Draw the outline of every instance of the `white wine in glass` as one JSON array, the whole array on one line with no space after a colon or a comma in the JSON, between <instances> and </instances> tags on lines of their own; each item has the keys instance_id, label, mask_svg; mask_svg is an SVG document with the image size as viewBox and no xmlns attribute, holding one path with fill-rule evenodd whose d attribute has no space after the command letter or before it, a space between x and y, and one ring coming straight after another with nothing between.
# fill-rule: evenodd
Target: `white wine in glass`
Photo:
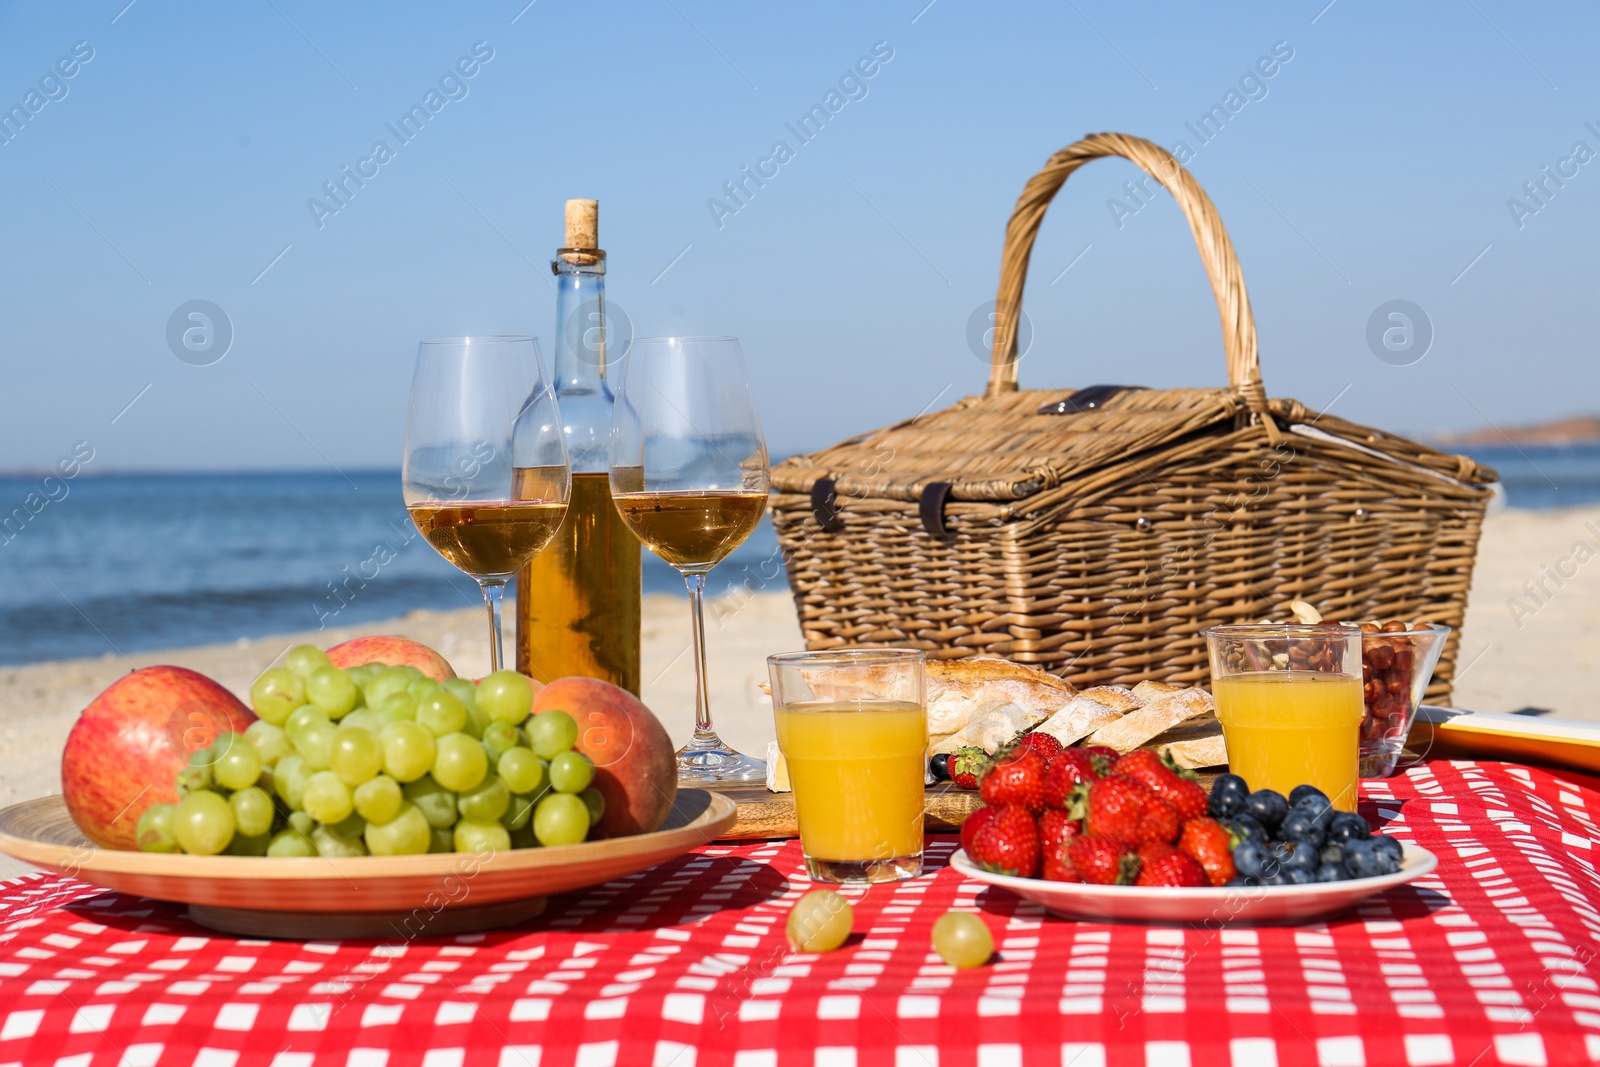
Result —
<instances>
[{"instance_id":1,"label":"white wine in glass","mask_svg":"<svg viewBox=\"0 0 1600 1067\"><path fill-rule=\"evenodd\" d=\"M765 509L769 485L769 459L740 347L735 337L638 339L630 346L613 422L610 477L613 499L624 521L642 543L683 575L691 598L696 681L696 719L693 737L678 753L679 781L693 784L764 779L765 762L734 751L717 736L709 709L703 619L705 575L751 535Z\"/></svg>"},{"instance_id":2,"label":"white wine in glass","mask_svg":"<svg viewBox=\"0 0 1600 1067\"><path fill-rule=\"evenodd\" d=\"M491 629L491 671L502 666L501 605L505 583L550 541L563 522L570 490L570 474L556 405L545 382L534 337L465 337L421 342L408 413L403 470L403 492L409 515L423 537L446 560L478 581L487 605Z\"/></svg>"}]
</instances>

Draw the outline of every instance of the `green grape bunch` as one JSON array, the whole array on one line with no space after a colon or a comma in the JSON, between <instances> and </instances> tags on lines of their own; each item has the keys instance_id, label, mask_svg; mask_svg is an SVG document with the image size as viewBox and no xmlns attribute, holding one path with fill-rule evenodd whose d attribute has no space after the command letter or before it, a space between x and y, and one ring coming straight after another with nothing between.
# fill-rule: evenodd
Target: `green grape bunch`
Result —
<instances>
[{"instance_id":1,"label":"green grape bunch","mask_svg":"<svg viewBox=\"0 0 1600 1067\"><path fill-rule=\"evenodd\" d=\"M192 755L177 777L178 803L153 805L142 814L135 829L138 847L145 852L284 857L396 856L452 851L472 853L583 842L604 813L604 799L593 786L594 764L575 748L578 726L565 710L547 710L531 716L533 689L527 677L505 669L474 683L466 679L432 680L415 667L368 664L340 670L318 647L302 644L255 679L249 695L258 720L241 734L226 731Z\"/></svg>"}]
</instances>

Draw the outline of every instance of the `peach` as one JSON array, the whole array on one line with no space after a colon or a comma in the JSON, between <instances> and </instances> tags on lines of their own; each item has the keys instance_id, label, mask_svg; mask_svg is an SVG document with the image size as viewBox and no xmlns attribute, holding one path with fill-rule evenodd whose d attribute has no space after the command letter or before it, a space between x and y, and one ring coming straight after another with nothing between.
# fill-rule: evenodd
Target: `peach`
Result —
<instances>
[{"instance_id":1,"label":"peach","mask_svg":"<svg viewBox=\"0 0 1600 1067\"><path fill-rule=\"evenodd\" d=\"M351 639L328 649L326 653L333 666L345 669L369 663L379 663L390 666L410 665L419 669L428 677L441 681L456 677L455 671L441 655L426 645L399 636L371 635Z\"/></svg>"},{"instance_id":2,"label":"peach","mask_svg":"<svg viewBox=\"0 0 1600 1067\"><path fill-rule=\"evenodd\" d=\"M593 832L596 837L615 837L657 831L671 812L677 789L677 767L674 747L664 727L647 706L625 690L597 679L569 676L549 683L534 695L533 712L560 708L571 714L578 724L577 750L588 756L596 767L594 786L605 799L605 813Z\"/></svg>"},{"instance_id":3,"label":"peach","mask_svg":"<svg viewBox=\"0 0 1600 1067\"><path fill-rule=\"evenodd\" d=\"M224 687L197 672L174 666L155 666L136 670L117 680L84 709L70 733L62 755L61 774L64 798L73 820L90 840L103 847L128 850L135 849L135 826L140 815L152 804L177 802L176 777L194 751L209 746L220 732L242 732L256 719L249 709Z\"/></svg>"}]
</instances>

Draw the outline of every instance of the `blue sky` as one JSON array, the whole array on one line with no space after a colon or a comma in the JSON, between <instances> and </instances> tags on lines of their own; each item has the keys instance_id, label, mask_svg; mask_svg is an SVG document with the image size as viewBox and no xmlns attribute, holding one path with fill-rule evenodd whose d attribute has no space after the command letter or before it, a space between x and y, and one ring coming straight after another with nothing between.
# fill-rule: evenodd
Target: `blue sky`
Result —
<instances>
[{"instance_id":1,"label":"blue sky","mask_svg":"<svg viewBox=\"0 0 1600 1067\"><path fill-rule=\"evenodd\" d=\"M1592 310L1600 278L1600 160L1564 163L1579 140L1600 153L1600 70L1591 59L1600 19L1592 5L1470 0L1403 7L1353 0L1215 5L1108 3L979 5L964 1L726 6L690 0L610 4L317 5L304 0L0 4L0 108L39 106L0 143L0 188L8 218L0 275L0 357L6 397L0 468L50 464L89 440L99 469L397 465L416 340L459 333L552 332L551 258L567 197L599 198L611 296L640 333L735 333L743 339L775 454L815 447L981 390L987 369L966 343L969 318L994 296L1003 229L1021 185L1051 153L1091 130L1120 130L1196 151L1190 166L1227 221L1251 290L1268 391L1404 433L1516 423L1600 408ZM1137 173L1129 163L1098 162L1076 174L1051 209L1036 247L1026 305L1035 337L1021 368L1024 386L1217 384L1224 376L1216 314L1185 225L1164 198L1119 218L1109 203ZM199 298L223 308L234 332L227 356L205 367L175 357L165 334L174 309ZM1397 298L1419 305L1432 323L1433 345L1419 363L1379 360L1365 338L1373 311ZM1204 146L1187 130L1277 47L1293 51ZM335 214L307 207L345 167L358 168L382 139L394 153ZM782 139L793 155L732 215L709 204ZM786 129L878 49L872 77L844 81L842 106L806 144ZM407 143L386 129L433 89L444 103ZM1537 204L1522 189L1548 165L1571 175ZM1511 197L1540 210L1514 217Z\"/></svg>"}]
</instances>

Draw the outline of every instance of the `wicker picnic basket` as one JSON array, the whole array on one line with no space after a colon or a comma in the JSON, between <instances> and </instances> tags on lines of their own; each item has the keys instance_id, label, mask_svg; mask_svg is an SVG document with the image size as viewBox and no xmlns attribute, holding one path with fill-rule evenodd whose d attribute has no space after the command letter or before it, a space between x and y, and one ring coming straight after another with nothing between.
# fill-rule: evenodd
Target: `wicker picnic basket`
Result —
<instances>
[{"instance_id":1,"label":"wicker picnic basket","mask_svg":"<svg viewBox=\"0 0 1600 1067\"><path fill-rule=\"evenodd\" d=\"M1202 630L1214 624L1281 617L1289 599L1311 601L1329 618L1426 620L1455 628L1428 695L1447 702L1474 558L1495 472L1472 461L1309 409L1293 399L1268 399L1260 378L1255 327L1239 263L1214 205L1170 153L1140 138L1103 132L1061 150L1027 183L1009 222L1003 251L990 379L985 394L776 466L772 512L808 648L901 644L947 659L986 654L1035 665L1085 685L1149 679L1205 683L1209 673ZM1046 207L1068 177L1086 162L1111 155L1133 161L1172 192L1188 221L1220 310L1229 385L1218 389L1092 388L1018 391L1014 333L1032 246Z\"/></svg>"}]
</instances>

